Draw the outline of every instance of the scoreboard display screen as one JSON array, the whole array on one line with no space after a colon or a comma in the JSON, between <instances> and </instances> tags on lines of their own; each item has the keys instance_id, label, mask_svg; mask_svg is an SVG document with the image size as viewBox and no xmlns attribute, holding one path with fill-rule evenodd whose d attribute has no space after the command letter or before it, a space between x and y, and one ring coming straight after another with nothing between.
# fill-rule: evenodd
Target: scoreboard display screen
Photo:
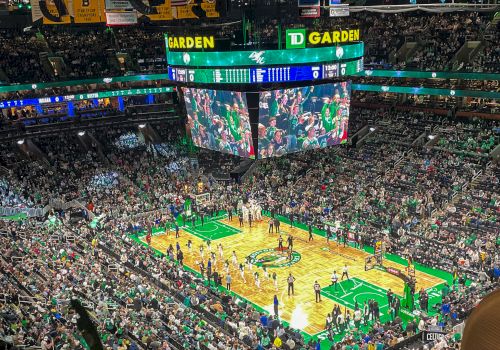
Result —
<instances>
[{"instance_id":1,"label":"scoreboard display screen","mask_svg":"<svg viewBox=\"0 0 500 350\"><path fill-rule=\"evenodd\" d=\"M335 78L340 76L354 74L363 70L363 59L339 63L337 62L333 63L316 65L288 66L262 66L246 68L204 68L200 69L190 68L179 68L169 67L168 71L170 80L186 83L210 83L233 84L266 83L296 82L299 81L310 81Z\"/></svg>"}]
</instances>

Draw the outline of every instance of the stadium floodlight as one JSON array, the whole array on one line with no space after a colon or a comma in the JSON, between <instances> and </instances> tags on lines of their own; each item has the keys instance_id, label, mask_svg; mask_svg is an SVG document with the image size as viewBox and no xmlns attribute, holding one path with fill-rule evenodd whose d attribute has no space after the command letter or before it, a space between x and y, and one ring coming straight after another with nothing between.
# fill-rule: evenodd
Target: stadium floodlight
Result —
<instances>
[{"instance_id":1,"label":"stadium floodlight","mask_svg":"<svg viewBox=\"0 0 500 350\"><path fill-rule=\"evenodd\" d=\"M146 126L146 124L140 124L137 126L141 129L145 128Z\"/></svg>"},{"instance_id":2,"label":"stadium floodlight","mask_svg":"<svg viewBox=\"0 0 500 350\"><path fill-rule=\"evenodd\" d=\"M85 131L79 131L78 134L78 136L83 137L85 135Z\"/></svg>"},{"instance_id":3,"label":"stadium floodlight","mask_svg":"<svg viewBox=\"0 0 500 350\"><path fill-rule=\"evenodd\" d=\"M24 144L25 140L23 139L21 139L17 141L17 144L20 145Z\"/></svg>"},{"instance_id":4,"label":"stadium floodlight","mask_svg":"<svg viewBox=\"0 0 500 350\"><path fill-rule=\"evenodd\" d=\"M435 139L436 136L434 135L428 135L428 138L431 140Z\"/></svg>"},{"instance_id":5,"label":"stadium floodlight","mask_svg":"<svg viewBox=\"0 0 500 350\"><path fill-rule=\"evenodd\" d=\"M369 130L371 132L375 131L377 129L374 127L370 127Z\"/></svg>"}]
</instances>

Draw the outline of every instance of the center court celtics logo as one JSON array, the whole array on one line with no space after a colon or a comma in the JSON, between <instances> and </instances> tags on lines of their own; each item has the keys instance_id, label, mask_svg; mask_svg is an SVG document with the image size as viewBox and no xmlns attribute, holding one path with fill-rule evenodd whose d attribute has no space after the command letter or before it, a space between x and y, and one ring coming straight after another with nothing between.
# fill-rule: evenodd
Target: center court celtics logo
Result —
<instances>
[{"instance_id":1,"label":"center court celtics logo","mask_svg":"<svg viewBox=\"0 0 500 350\"><path fill-rule=\"evenodd\" d=\"M249 257L254 265L261 267L272 268L277 268L288 267L300 261L302 256L297 252L293 250L291 260L288 260L286 253L280 253L277 249L271 248L267 249L259 250L254 252L249 255Z\"/></svg>"}]
</instances>

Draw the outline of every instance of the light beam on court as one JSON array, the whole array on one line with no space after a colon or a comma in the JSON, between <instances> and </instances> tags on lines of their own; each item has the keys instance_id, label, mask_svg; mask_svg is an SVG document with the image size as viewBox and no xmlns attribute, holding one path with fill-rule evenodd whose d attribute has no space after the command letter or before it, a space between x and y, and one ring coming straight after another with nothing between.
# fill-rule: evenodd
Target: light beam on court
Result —
<instances>
[{"instance_id":1,"label":"light beam on court","mask_svg":"<svg viewBox=\"0 0 500 350\"><path fill-rule=\"evenodd\" d=\"M304 329L308 324L308 313L303 310L302 304L298 304L296 308L293 311L291 317L290 326L291 328L300 329Z\"/></svg>"}]
</instances>

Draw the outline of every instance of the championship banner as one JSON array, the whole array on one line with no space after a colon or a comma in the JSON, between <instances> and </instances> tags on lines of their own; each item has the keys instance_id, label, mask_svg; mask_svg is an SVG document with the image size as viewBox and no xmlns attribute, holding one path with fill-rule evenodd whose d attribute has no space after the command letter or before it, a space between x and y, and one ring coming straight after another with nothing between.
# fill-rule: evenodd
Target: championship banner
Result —
<instances>
[{"instance_id":1,"label":"championship banner","mask_svg":"<svg viewBox=\"0 0 500 350\"><path fill-rule=\"evenodd\" d=\"M61 10L62 13L60 13L54 1L55 0L30 0L32 17L32 21L34 22L38 20L43 19L43 24L67 24L71 23L71 17L73 14L73 0L60 0L62 5Z\"/></svg>"},{"instance_id":2,"label":"championship banner","mask_svg":"<svg viewBox=\"0 0 500 350\"><path fill-rule=\"evenodd\" d=\"M194 19L199 18L193 13L192 8L197 5L190 4L186 6L179 6L174 8L174 17L177 19ZM202 9L205 11L208 18L212 18L219 17L219 13L215 9L215 1L211 0L203 0L203 2L201 5Z\"/></svg>"},{"instance_id":3,"label":"championship banner","mask_svg":"<svg viewBox=\"0 0 500 350\"><path fill-rule=\"evenodd\" d=\"M106 19L101 17L101 6L104 6L103 1L93 0L73 0L74 23L99 23L104 21Z\"/></svg>"},{"instance_id":4,"label":"championship banner","mask_svg":"<svg viewBox=\"0 0 500 350\"><path fill-rule=\"evenodd\" d=\"M172 7L170 5L170 0L165 0L165 4L160 5L155 7L157 11L157 14L152 14L148 15L149 18L154 21L163 21L174 20Z\"/></svg>"}]
</instances>

